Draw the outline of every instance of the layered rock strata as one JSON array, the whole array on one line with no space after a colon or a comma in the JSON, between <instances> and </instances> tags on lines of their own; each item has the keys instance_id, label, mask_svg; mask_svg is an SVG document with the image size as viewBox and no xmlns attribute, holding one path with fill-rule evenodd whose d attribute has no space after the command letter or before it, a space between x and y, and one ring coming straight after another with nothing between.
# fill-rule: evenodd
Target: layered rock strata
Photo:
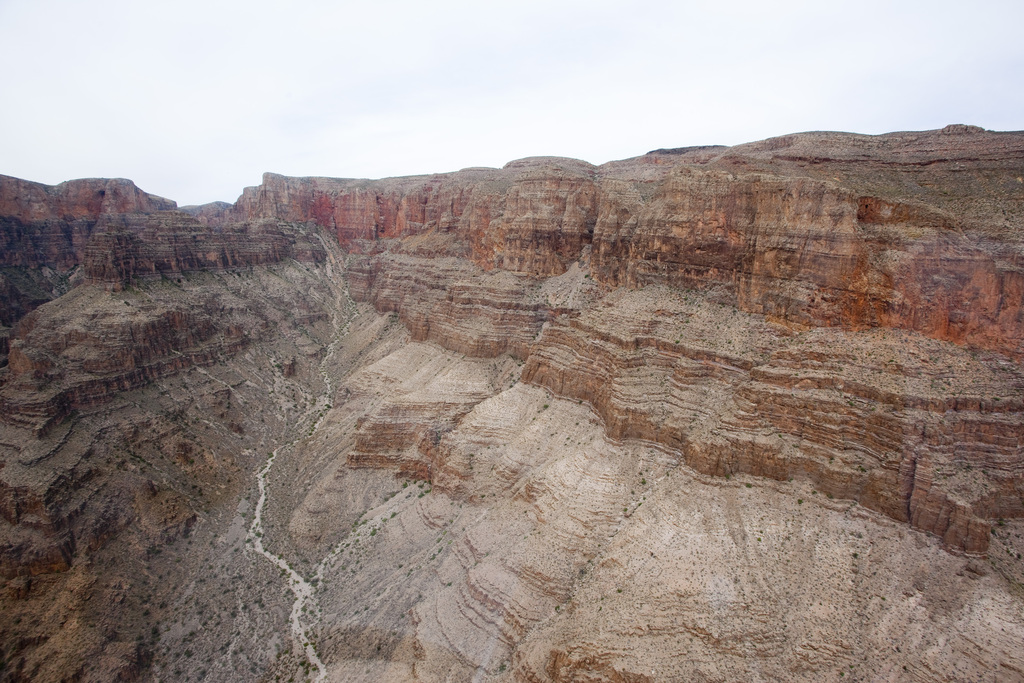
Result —
<instances>
[{"instance_id":1,"label":"layered rock strata","mask_svg":"<svg viewBox=\"0 0 1024 683\"><path fill-rule=\"evenodd\" d=\"M640 439L665 449L699 472L721 476L743 473L785 481L795 477L808 479L827 495L852 500L942 537L947 546L981 554L989 547L989 518L1024 516L1024 468L1020 448L1024 422L1024 379L1015 366L1001 365L996 358L981 363L956 345L884 332L854 335L819 329L795 335L731 308L706 304L666 288L648 292L618 292L605 298L604 306L573 319L554 321L536 343L524 369L523 380L595 406L613 439Z\"/></svg>"},{"instance_id":2,"label":"layered rock strata","mask_svg":"<svg viewBox=\"0 0 1024 683\"><path fill-rule=\"evenodd\" d=\"M239 224L211 229L192 215L177 211L175 202L147 194L127 180L76 180L52 187L0 175L0 266L5 267L0 286L6 295L0 305L0 324L11 326L32 309L63 293L71 285L86 281L120 288L138 279L156 277L177 277L186 272L241 268L277 263L289 258L313 263L324 259L324 246L306 230L277 221Z\"/></svg>"},{"instance_id":3,"label":"layered rock strata","mask_svg":"<svg viewBox=\"0 0 1024 683\"><path fill-rule=\"evenodd\" d=\"M1 677L102 680L143 676L150 665L160 678L308 675L310 663L287 643L288 608L275 570L249 562L244 533L253 504L250 475L273 452L280 454L268 478L263 543L316 587L304 617L331 676L344 679L685 680L771 677L814 681L838 669L861 677L973 678L995 667L1009 679L1024 671L1017 648L1024 618L1009 582L1020 582L1020 518L1024 518L1021 227L1024 222L1024 134L954 128L877 136L806 133L734 147L668 149L600 166L550 156L439 175L372 181L268 176L234 203L182 209L122 181L76 181L52 187L0 177L0 352L0 572L7 579L0 618ZM66 627L62 605L86 615Z\"/></svg>"},{"instance_id":4,"label":"layered rock strata","mask_svg":"<svg viewBox=\"0 0 1024 683\"><path fill-rule=\"evenodd\" d=\"M767 315L794 326L891 327L1020 356L1024 337L1019 223L1024 217L1024 135L953 127L939 131L868 136L829 133L793 135L738 147L656 151L642 157L596 167L563 158L536 158L513 162L502 169L470 169L451 174L371 181L284 177L267 173L261 186L247 189L231 210L210 211L211 224L263 218L314 222L335 233L343 247L362 252L379 251L391 238L402 239L401 250L466 257L484 269L498 268L539 276L559 275L592 244L594 277L608 286L658 284L718 289L720 297L746 311Z\"/></svg>"},{"instance_id":5,"label":"layered rock strata","mask_svg":"<svg viewBox=\"0 0 1024 683\"><path fill-rule=\"evenodd\" d=\"M4 411L0 426L0 573L5 583L0 614L1 677L5 680L146 680L160 661L160 639L177 610L168 606L189 593L182 588L197 578L216 580L212 562L220 561L221 582L246 592L250 584L238 583L239 566L226 567L224 553L242 544L225 541L225 514L234 511L263 445L299 429L294 423L305 413L304 396L320 377L313 371L344 304L323 266L292 262L242 271L184 274L180 284L173 280L146 280L125 291L86 283L22 319L11 366L2 370ZM280 596L264 594L255 587L270 584L267 576L253 582L242 603L276 605ZM218 592L217 598L203 597L202 609L235 610L237 595ZM275 614L256 619L267 635L279 628ZM244 653L250 658L265 669L272 654ZM213 556L199 564L193 552L210 547Z\"/></svg>"},{"instance_id":6,"label":"layered rock strata","mask_svg":"<svg viewBox=\"0 0 1024 683\"><path fill-rule=\"evenodd\" d=\"M85 248L98 224L105 218L147 214L176 209L175 202L142 192L131 181L120 179L94 179L69 181L56 186L50 186L0 175L0 263L5 266L48 267L65 271L82 262Z\"/></svg>"}]
</instances>

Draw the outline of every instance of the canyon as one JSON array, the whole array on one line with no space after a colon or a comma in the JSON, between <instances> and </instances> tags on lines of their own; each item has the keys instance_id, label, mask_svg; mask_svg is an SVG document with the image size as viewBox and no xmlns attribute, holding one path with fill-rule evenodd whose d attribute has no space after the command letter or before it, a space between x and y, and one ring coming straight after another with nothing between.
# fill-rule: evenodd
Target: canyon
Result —
<instances>
[{"instance_id":1,"label":"canyon","mask_svg":"<svg viewBox=\"0 0 1024 683\"><path fill-rule=\"evenodd\" d=\"M267 175L234 202L180 207L125 180L72 180L53 187L0 175L0 681L219 680L725 681L740 680L1024 681L1024 135L955 124L940 130L885 134L800 133L743 145L664 149L598 166L560 157L532 157L493 168L378 180Z\"/></svg>"}]
</instances>

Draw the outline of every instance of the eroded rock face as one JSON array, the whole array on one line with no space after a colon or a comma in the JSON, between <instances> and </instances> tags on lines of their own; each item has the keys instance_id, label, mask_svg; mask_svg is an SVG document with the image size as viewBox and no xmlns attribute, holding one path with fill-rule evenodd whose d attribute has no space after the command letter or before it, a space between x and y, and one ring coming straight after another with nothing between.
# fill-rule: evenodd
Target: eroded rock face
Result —
<instances>
[{"instance_id":1,"label":"eroded rock face","mask_svg":"<svg viewBox=\"0 0 1024 683\"><path fill-rule=\"evenodd\" d=\"M0 290L6 294L0 306L0 325L11 326L30 311L82 281L105 284L116 289L145 278L160 277L177 278L188 272L246 268L277 263L289 258L314 263L325 258L323 245L305 229L278 221L238 224L210 229L201 210L200 218L176 210L175 202L147 194L127 180L76 180L52 187L0 175L0 266L6 267L0 281Z\"/></svg>"},{"instance_id":2,"label":"eroded rock face","mask_svg":"<svg viewBox=\"0 0 1024 683\"><path fill-rule=\"evenodd\" d=\"M406 247L436 255L467 257L485 270L494 268L545 276L561 274L591 240L597 215L598 196L592 165L571 159L541 158L509 163L504 169L473 169L451 174L371 181L318 178L289 178L267 173L261 186L246 189L225 221L271 219L301 222L312 221L336 234L339 243L352 251L377 251L376 241L420 237Z\"/></svg>"},{"instance_id":3,"label":"eroded rock face","mask_svg":"<svg viewBox=\"0 0 1024 683\"><path fill-rule=\"evenodd\" d=\"M328 678L350 680L820 680L842 670L860 678L972 679L992 671L1019 675L1024 608L1010 583L1024 581L1020 522L1024 517L1021 226L1024 222L1024 136L954 126L940 131L872 136L806 133L734 147L667 149L601 166L548 156L448 174L372 181L268 175L235 202L181 209L124 181L75 181L52 187L0 177L0 360L0 622L0 643L7 679L283 678L317 673L304 643L312 640ZM290 598L297 579L252 549L258 504L261 543L312 591L303 611Z\"/></svg>"},{"instance_id":4,"label":"eroded rock face","mask_svg":"<svg viewBox=\"0 0 1024 683\"><path fill-rule=\"evenodd\" d=\"M852 500L941 536L950 547L978 553L988 548L989 517L1024 515L1020 452L1022 429L1021 377L1015 370L1004 374L997 363L980 363L957 346L882 332L854 336L822 328L796 335L725 306L708 306L693 295L680 296L669 289L654 289L644 292L618 292L605 298L604 305L571 320L553 322L537 342L523 372L524 381L549 388L560 395L589 402L604 419L610 437L657 443L699 472L721 476L744 473L780 480L808 478L826 494ZM969 461L982 472L969 475L963 469Z\"/></svg>"},{"instance_id":5,"label":"eroded rock face","mask_svg":"<svg viewBox=\"0 0 1024 683\"><path fill-rule=\"evenodd\" d=\"M550 306L542 298L536 281L503 271L487 272L465 260L413 257L404 255L380 254L372 257L358 256L351 260L350 271L353 298L371 302L378 311L397 313L415 339L436 341L453 350L476 356L491 357L507 352L524 359L550 313Z\"/></svg>"},{"instance_id":6,"label":"eroded rock face","mask_svg":"<svg viewBox=\"0 0 1024 683\"><path fill-rule=\"evenodd\" d=\"M27 223L50 220L71 221L83 219L96 220L103 215L136 214L176 209L176 202L143 192L128 179L85 179L68 181L55 186L48 186L7 176L0 176L0 215Z\"/></svg>"},{"instance_id":7,"label":"eroded rock face","mask_svg":"<svg viewBox=\"0 0 1024 683\"><path fill-rule=\"evenodd\" d=\"M0 636L9 680L62 680L71 674L85 680L148 679L168 606L199 569L185 549L221 547L225 513L233 514L263 444L291 430L303 393L318 376L312 371L344 302L337 299L323 265L292 262L243 272L187 273L181 280L149 280L127 291L86 284L36 310L20 322L10 365L2 371L0 436L0 577L17 591L1 594ZM272 606L277 596L251 597Z\"/></svg>"},{"instance_id":8,"label":"eroded rock face","mask_svg":"<svg viewBox=\"0 0 1024 683\"><path fill-rule=\"evenodd\" d=\"M108 284L116 288L140 279L156 277L177 278L188 272L238 269L273 264L289 259L307 262L318 262L325 258L324 246L305 230L296 226L277 223L242 224L212 231L184 213L167 213L150 215L116 225L112 221L90 240L83 257L83 273L90 282Z\"/></svg>"},{"instance_id":9,"label":"eroded rock face","mask_svg":"<svg viewBox=\"0 0 1024 683\"><path fill-rule=\"evenodd\" d=\"M992 597L995 577L986 564L942 551L936 539L845 499L829 495L802 475L790 483L741 473L726 477L697 475L657 443L639 438L607 439L607 422L589 406L521 381L477 403L434 444L395 438L397 427L443 425L433 417L453 402L461 414L474 399L469 391L493 377L494 365L414 343L373 363L367 371L385 379L377 383L353 376L350 395L325 433L302 448L342 441L354 415L366 416L355 437L359 452L394 454L378 462L355 463L360 469L326 468L310 495L292 513L289 530L308 527L324 517L324 501L338 506L367 467L400 470L410 479L381 489L373 503L360 502L350 532L319 543L330 548L317 637L330 676L359 680L436 680L485 676L518 681L744 679L757 676L810 681L838 671L868 678L906 673L928 680L979 675L993 667L1012 674L1022 663L1015 641L1024 630L1019 598ZM994 535L1004 563L1017 563L1017 546L1018 521ZM633 376L635 397L658 386ZM308 536L295 545L302 558L318 543ZM302 458L284 460L283 477ZM412 466L417 460L430 476L428 483ZM706 400L722 390L711 385Z\"/></svg>"},{"instance_id":10,"label":"eroded rock face","mask_svg":"<svg viewBox=\"0 0 1024 683\"><path fill-rule=\"evenodd\" d=\"M952 217L930 209L863 196L827 182L762 175L745 175L681 168L658 184L650 201L638 207L608 204L596 226L593 257L595 277L613 286L659 284L700 288L719 286L727 299L741 308L796 326L832 326L853 329L887 327L913 330L930 337L994 349L1019 356L1022 349L1021 293L1024 289L1019 256L1004 262L998 255L1002 245L962 234Z\"/></svg>"},{"instance_id":11,"label":"eroded rock face","mask_svg":"<svg viewBox=\"0 0 1024 683\"><path fill-rule=\"evenodd\" d=\"M65 270L82 262L85 247L97 223L104 217L143 214L176 209L176 202L144 193L130 181L122 179L93 179L69 181L56 186L50 186L0 175L0 263L10 266L48 267Z\"/></svg>"},{"instance_id":12,"label":"eroded rock face","mask_svg":"<svg viewBox=\"0 0 1024 683\"><path fill-rule=\"evenodd\" d=\"M334 232L344 247L371 253L391 238L405 240L400 249L464 257L480 266L544 276L559 275L592 244L594 277L608 286L657 284L720 289L719 295L746 311L766 315L792 325L864 329L881 326L913 330L930 337L987 348L1020 357L1024 335L1019 222L1024 216L1024 141L1020 134L953 130L887 135L801 134L738 147L653 152L645 157L595 167L568 159L538 158L509 163L504 169L473 169L451 174L372 181L265 176L262 186L247 189L223 221L265 218L314 222Z\"/></svg>"}]
</instances>

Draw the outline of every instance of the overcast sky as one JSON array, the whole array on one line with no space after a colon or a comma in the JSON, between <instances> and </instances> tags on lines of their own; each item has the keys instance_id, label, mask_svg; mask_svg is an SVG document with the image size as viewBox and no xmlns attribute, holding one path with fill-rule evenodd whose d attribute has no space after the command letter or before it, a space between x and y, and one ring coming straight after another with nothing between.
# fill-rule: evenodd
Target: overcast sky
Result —
<instances>
[{"instance_id":1,"label":"overcast sky","mask_svg":"<svg viewBox=\"0 0 1024 683\"><path fill-rule=\"evenodd\" d=\"M840 130L867 133L938 128L950 123L970 123L997 130L1024 130L1024 1L956 2L768 2L665 2L584 0L292 2L0 0L0 173L52 184L77 177L128 177L145 190L186 204L235 199L246 185L259 184L262 172L372 178L492 166L530 155L566 155L595 163L642 154L652 148L707 144L735 144L804 130Z\"/></svg>"}]
</instances>

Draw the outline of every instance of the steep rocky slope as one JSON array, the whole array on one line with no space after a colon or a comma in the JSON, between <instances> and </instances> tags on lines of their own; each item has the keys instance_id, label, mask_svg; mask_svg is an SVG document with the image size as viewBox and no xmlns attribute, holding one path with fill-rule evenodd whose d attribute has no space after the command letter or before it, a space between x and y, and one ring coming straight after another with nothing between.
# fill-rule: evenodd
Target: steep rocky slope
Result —
<instances>
[{"instance_id":1,"label":"steep rocky slope","mask_svg":"<svg viewBox=\"0 0 1024 683\"><path fill-rule=\"evenodd\" d=\"M247 189L223 221L268 218L314 222L336 233L341 244L360 252L376 253L392 239L401 239L400 251L434 257L441 254L466 258L486 270L496 268L540 276L559 275L591 245L594 278L608 286L657 284L720 289L720 296L741 308L794 326L893 327L917 331L931 337L997 350L1018 357L1022 354L1020 221L1024 218L1024 146L1020 135L952 126L940 131L883 135L802 134L735 148L657 151L638 158L597 167L569 159L535 158L510 163L500 170L472 169L450 174L370 182L266 175L262 186Z\"/></svg>"},{"instance_id":2,"label":"steep rocky slope","mask_svg":"<svg viewBox=\"0 0 1024 683\"><path fill-rule=\"evenodd\" d=\"M376 181L267 176L234 203L182 208L121 181L73 181L53 188L0 176L4 365L0 370L0 601L0 680L607 680L1024 680L1024 457L1023 311L1024 135L953 126L937 131L869 136L811 132L734 147L667 149L597 167L567 158L532 158L491 169Z\"/></svg>"}]
</instances>

